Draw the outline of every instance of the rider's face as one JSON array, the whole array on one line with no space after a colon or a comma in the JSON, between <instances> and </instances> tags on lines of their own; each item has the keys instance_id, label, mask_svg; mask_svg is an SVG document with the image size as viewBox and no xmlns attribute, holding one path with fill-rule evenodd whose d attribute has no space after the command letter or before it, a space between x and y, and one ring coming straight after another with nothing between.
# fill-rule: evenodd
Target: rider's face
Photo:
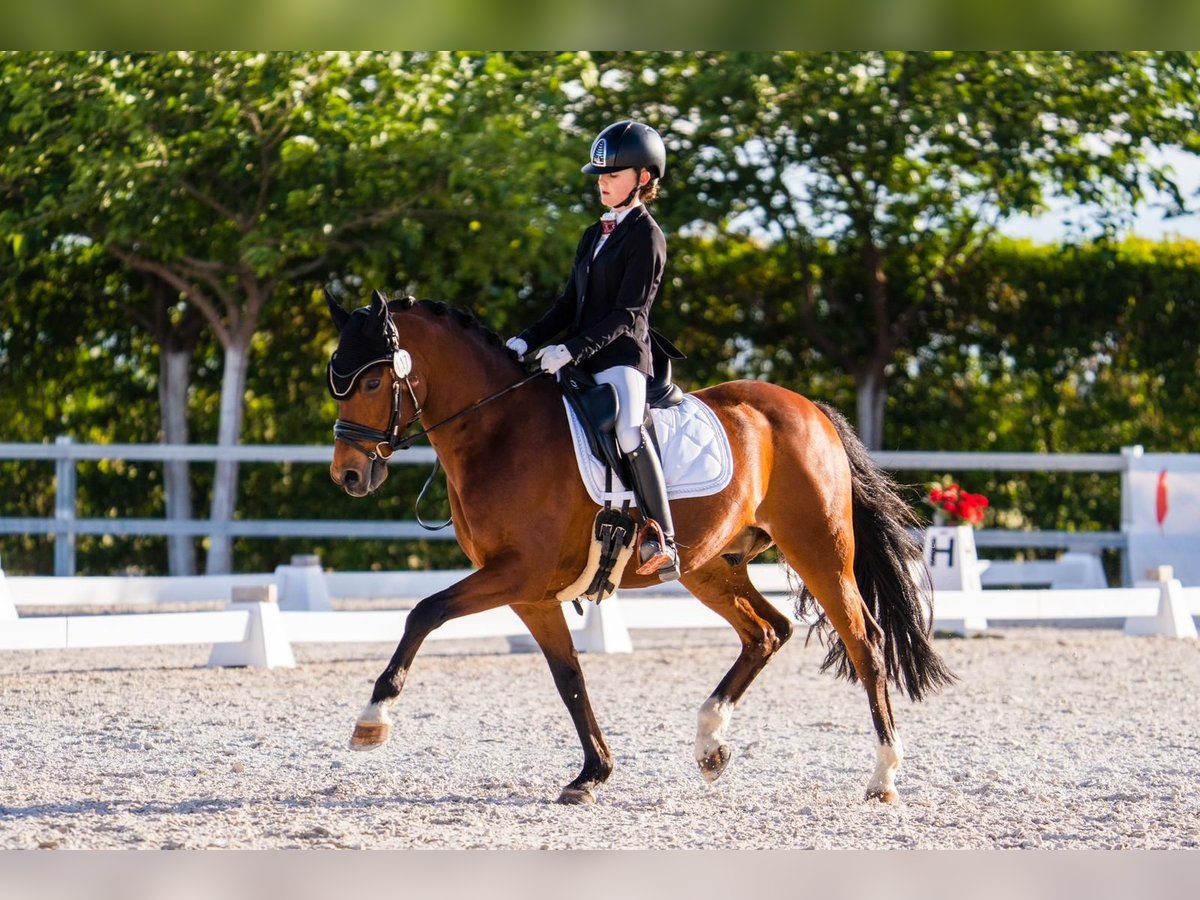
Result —
<instances>
[{"instance_id":1,"label":"rider's face","mask_svg":"<svg viewBox=\"0 0 1200 900\"><path fill-rule=\"evenodd\" d=\"M616 172L600 174L597 178L601 202L610 208L615 209L630 195L638 181L638 174L634 168L620 170ZM649 181L649 173L642 173L642 183Z\"/></svg>"}]
</instances>

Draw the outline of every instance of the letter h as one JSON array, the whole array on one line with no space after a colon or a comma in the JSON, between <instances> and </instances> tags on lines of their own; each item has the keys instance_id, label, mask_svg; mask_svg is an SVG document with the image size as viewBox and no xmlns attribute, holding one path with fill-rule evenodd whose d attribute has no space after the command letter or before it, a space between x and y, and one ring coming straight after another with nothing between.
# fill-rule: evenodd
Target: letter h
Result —
<instances>
[{"instance_id":1,"label":"letter h","mask_svg":"<svg viewBox=\"0 0 1200 900\"><path fill-rule=\"evenodd\" d=\"M937 555L943 553L947 555L947 567L953 568L954 562L954 552L955 538L950 538L947 547L943 548L937 545L937 539L935 536L930 543L930 554L929 565L935 568L937 561Z\"/></svg>"}]
</instances>

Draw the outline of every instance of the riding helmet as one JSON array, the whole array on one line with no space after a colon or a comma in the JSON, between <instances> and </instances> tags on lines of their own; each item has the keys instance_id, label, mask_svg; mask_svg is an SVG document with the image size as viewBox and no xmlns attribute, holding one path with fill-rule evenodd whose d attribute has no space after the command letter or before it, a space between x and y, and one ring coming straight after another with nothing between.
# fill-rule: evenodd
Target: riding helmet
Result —
<instances>
[{"instance_id":1,"label":"riding helmet","mask_svg":"<svg viewBox=\"0 0 1200 900\"><path fill-rule=\"evenodd\" d=\"M654 179L660 179L666 175L666 152L663 140L656 130L647 125L629 120L623 120L607 127L598 135L592 145L590 162L582 167L581 171L586 174L605 174L631 168L646 168Z\"/></svg>"}]
</instances>

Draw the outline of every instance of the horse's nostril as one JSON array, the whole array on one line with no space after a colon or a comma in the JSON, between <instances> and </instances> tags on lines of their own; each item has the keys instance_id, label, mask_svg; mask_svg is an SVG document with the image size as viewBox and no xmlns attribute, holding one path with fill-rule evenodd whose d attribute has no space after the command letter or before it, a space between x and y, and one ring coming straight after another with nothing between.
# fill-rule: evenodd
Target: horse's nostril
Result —
<instances>
[{"instance_id":1,"label":"horse's nostril","mask_svg":"<svg viewBox=\"0 0 1200 900\"><path fill-rule=\"evenodd\" d=\"M354 469L350 469L343 472L342 481L343 485L348 486L356 484L360 478L358 474Z\"/></svg>"}]
</instances>

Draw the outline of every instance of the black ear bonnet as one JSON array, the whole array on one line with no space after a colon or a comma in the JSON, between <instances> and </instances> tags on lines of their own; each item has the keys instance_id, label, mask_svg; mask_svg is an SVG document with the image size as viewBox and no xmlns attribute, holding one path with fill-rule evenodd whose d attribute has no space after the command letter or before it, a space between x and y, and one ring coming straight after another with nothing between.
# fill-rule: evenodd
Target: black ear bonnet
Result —
<instances>
[{"instance_id":1,"label":"black ear bonnet","mask_svg":"<svg viewBox=\"0 0 1200 900\"><path fill-rule=\"evenodd\" d=\"M403 378L411 372L411 358L407 351L400 348L399 333L385 304L382 308L382 315L375 305L354 310L347 318L341 330L339 343L328 365L328 388L335 399L342 400L350 394L364 371L378 364L391 364L396 378Z\"/></svg>"}]
</instances>

